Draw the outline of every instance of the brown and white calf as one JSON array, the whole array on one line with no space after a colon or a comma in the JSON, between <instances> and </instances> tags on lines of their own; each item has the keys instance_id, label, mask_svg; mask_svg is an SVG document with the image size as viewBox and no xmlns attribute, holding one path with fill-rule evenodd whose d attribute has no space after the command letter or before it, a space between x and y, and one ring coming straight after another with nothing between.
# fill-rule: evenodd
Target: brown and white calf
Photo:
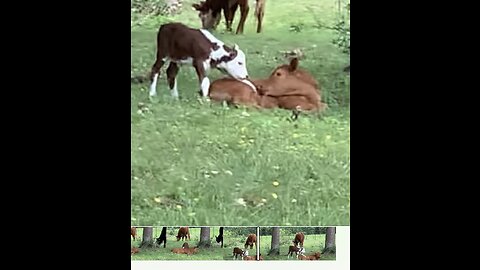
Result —
<instances>
[{"instance_id":1,"label":"brown and white calf","mask_svg":"<svg viewBox=\"0 0 480 270\"><path fill-rule=\"evenodd\" d=\"M207 74L211 68L215 68L225 73L238 80L246 80L248 77L248 72L246 66L246 58L244 53L236 44L230 48L206 30L190 28L181 23L168 23L160 26L157 36L157 49L156 60L151 69L150 78L151 83L150 88L149 95L154 96L157 94L156 87L160 70L164 64L168 61L169 65L167 69L167 80L173 97L178 97L177 81L176 79L180 64L190 64L195 68L199 82L202 95L207 96L210 83Z\"/></svg>"},{"instance_id":2,"label":"brown and white calf","mask_svg":"<svg viewBox=\"0 0 480 270\"><path fill-rule=\"evenodd\" d=\"M248 250L245 250L245 251L237 247L234 247L232 255L233 255L234 259L237 259L237 256L240 256L242 259L242 261L245 256L248 256Z\"/></svg>"},{"instance_id":3,"label":"brown and white calf","mask_svg":"<svg viewBox=\"0 0 480 270\"><path fill-rule=\"evenodd\" d=\"M294 245L296 246L300 245L300 247L303 247L304 241L305 236L304 236L303 232L298 232L295 236L294 240L293 241Z\"/></svg>"},{"instance_id":4,"label":"brown and white calf","mask_svg":"<svg viewBox=\"0 0 480 270\"><path fill-rule=\"evenodd\" d=\"M182 242L185 238L186 241L188 236L188 240L190 240L190 236L189 229L188 227L180 227L178 233L176 237L178 242L181 238Z\"/></svg>"},{"instance_id":5,"label":"brown and white calf","mask_svg":"<svg viewBox=\"0 0 480 270\"><path fill-rule=\"evenodd\" d=\"M293 246L289 246L289 251L287 255L288 259L289 258L291 254L292 257L294 253L298 259L299 254L300 255L303 255L305 253L305 249L302 247L298 247L294 245Z\"/></svg>"},{"instance_id":6,"label":"brown and white calf","mask_svg":"<svg viewBox=\"0 0 480 270\"><path fill-rule=\"evenodd\" d=\"M319 260L320 256L320 252L315 252L314 254L310 255L302 255L298 256L298 259L301 260Z\"/></svg>"}]
</instances>

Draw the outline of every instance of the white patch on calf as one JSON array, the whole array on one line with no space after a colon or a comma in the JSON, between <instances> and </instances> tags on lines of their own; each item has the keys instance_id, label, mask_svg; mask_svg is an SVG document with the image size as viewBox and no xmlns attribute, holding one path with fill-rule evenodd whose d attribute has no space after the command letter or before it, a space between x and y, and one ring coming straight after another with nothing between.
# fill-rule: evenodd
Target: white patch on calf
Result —
<instances>
[{"instance_id":1,"label":"white patch on calf","mask_svg":"<svg viewBox=\"0 0 480 270\"><path fill-rule=\"evenodd\" d=\"M177 80L178 79L174 78L174 85L172 91L171 89L171 93L172 97L177 98L179 97L177 86Z\"/></svg>"},{"instance_id":2,"label":"white patch on calf","mask_svg":"<svg viewBox=\"0 0 480 270\"><path fill-rule=\"evenodd\" d=\"M235 44L233 49L237 51L237 56L229 62L220 62L217 66L223 69L232 77L236 79L244 79L248 76L248 72L246 66L246 58L244 52L239 49L238 45ZM220 47L216 50L212 50L210 54L210 59L218 60L225 56L230 55L224 48L224 43L215 37L208 31L204 29L198 29L210 42L215 43Z\"/></svg>"},{"instance_id":3,"label":"white patch on calf","mask_svg":"<svg viewBox=\"0 0 480 270\"><path fill-rule=\"evenodd\" d=\"M150 86L150 88L149 95L152 96L156 96L157 92L156 94L156 86L158 78L158 73L157 73L155 74L154 75L153 80Z\"/></svg>"},{"instance_id":4,"label":"white patch on calf","mask_svg":"<svg viewBox=\"0 0 480 270\"><path fill-rule=\"evenodd\" d=\"M201 83L201 87L202 93L204 97L207 97L209 93L210 81L208 77L204 77Z\"/></svg>"}]
</instances>

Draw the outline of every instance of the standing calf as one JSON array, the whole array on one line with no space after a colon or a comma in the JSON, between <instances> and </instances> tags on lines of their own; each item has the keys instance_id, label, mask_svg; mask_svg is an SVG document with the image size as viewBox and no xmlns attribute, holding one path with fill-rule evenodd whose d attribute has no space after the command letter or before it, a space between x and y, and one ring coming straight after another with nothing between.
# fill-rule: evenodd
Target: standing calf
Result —
<instances>
[{"instance_id":1,"label":"standing calf","mask_svg":"<svg viewBox=\"0 0 480 270\"><path fill-rule=\"evenodd\" d=\"M291 254L292 255L292 257L294 252L297 258L298 258L299 253L301 255L303 255L305 253L305 249L302 247L293 246L289 246L289 251L287 255L288 259L289 258Z\"/></svg>"},{"instance_id":2,"label":"standing calf","mask_svg":"<svg viewBox=\"0 0 480 270\"><path fill-rule=\"evenodd\" d=\"M249 234L245 243L245 250L249 245L251 250L253 247L253 245L254 243L256 248L256 235L254 234Z\"/></svg>"},{"instance_id":3,"label":"standing calf","mask_svg":"<svg viewBox=\"0 0 480 270\"><path fill-rule=\"evenodd\" d=\"M297 246L298 246L299 243L301 248L302 246L303 248L304 241L304 237L305 237L303 233L302 232L298 232L295 236L294 240L293 241L294 245Z\"/></svg>"},{"instance_id":4,"label":"standing calf","mask_svg":"<svg viewBox=\"0 0 480 270\"><path fill-rule=\"evenodd\" d=\"M232 254L235 259L237 259L237 256L240 256L242 259L243 261L243 257L248 256L248 250L243 251L243 250L237 247L235 247Z\"/></svg>"},{"instance_id":5,"label":"standing calf","mask_svg":"<svg viewBox=\"0 0 480 270\"><path fill-rule=\"evenodd\" d=\"M243 80L248 78L245 55L236 44L232 47L228 47L221 41L216 38L209 32L203 29L194 29L180 23L168 23L160 26L157 36L157 49L156 60L151 70L150 77L151 82L149 95L154 96L157 94L156 89L157 82L160 70L167 60L169 63L167 70L167 80L173 97L178 97L177 81L176 79L180 64L190 64L195 68L199 82L202 96L207 97L210 82L206 74L210 68L216 68L236 79Z\"/></svg>"},{"instance_id":6,"label":"standing calf","mask_svg":"<svg viewBox=\"0 0 480 270\"><path fill-rule=\"evenodd\" d=\"M163 241L164 247L165 249L166 247L166 241L167 243L166 234L166 229L168 228L164 227L163 226L160 236L156 239L156 243L159 245L161 245Z\"/></svg>"},{"instance_id":7,"label":"standing calf","mask_svg":"<svg viewBox=\"0 0 480 270\"><path fill-rule=\"evenodd\" d=\"M184 239L186 240L188 236L188 240L190 240L190 236L189 229L188 227L180 227L178 233L176 237L178 242L181 238L182 242Z\"/></svg>"}]
</instances>

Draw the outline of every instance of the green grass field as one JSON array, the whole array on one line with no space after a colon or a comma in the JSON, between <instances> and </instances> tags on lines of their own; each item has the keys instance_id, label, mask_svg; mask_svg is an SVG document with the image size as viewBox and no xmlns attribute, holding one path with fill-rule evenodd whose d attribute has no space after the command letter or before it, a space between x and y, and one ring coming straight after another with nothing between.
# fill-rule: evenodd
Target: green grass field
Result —
<instances>
[{"instance_id":1,"label":"green grass field","mask_svg":"<svg viewBox=\"0 0 480 270\"><path fill-rule=\"evenodd\" d=\"M163 67L158 86L159 99L153 102L148 99L148 83L131 84L131 203L132 225L215 225L349 225L350 197L350 111L349 76L341 71L350 61L331 41L334 37L334 32L316 27L318 20L331 24L335 18L335 0L308 0L300 1L278 0L267 2L263 33L256 34L252 7L247 19L244 36L224 32L224 21L213 34L227 44L237 43L246 54L250 77L267 77L277 65L286 63L280 51L302 48L307 57L299 63L316 77L322 87L322 97L328 104L330 109L320 117L303 115L295 122L289 121L291 112L282 110L260 111L243 108L225 108L216 104L200 104L197 100L198 84L195 69L185 66L180 68L178 78L179 101L171 100ZM146 76L155 60L156 32L163 21L178 21L197 28L201 25L197 15L190 7L192 0L184 1L183 13L172 17L161 17L143 20L141 25L135 24L132 28L131 50L132 76ZM218 71L212 69L209 75L211 81L224 76ZM240 15L236 14L234 24L236 28ZM310 8L306 8L298 3L308 3ZM297 32L289 30L292 25L296 26Z\"/></svg>"},{"instance_id":2,"label":"green grass field","mask_svg":"<svg viewBox=\"0 0 480 270\"><path fill-rule=\"evenodd\" d=\"M280 255L276 256L272 255L267 255L271 247L271 235L260 236L260 252L265 260L297 260L295 255L288 257L287 256L290 245L293 245L292 242L296 234L290 234L286 235L280 234ZM305 235L304 246L305 250L306 250L305 254L308 255L312 254L316 252L321 252L325 245L325 234L317 234L313 235ZM322 255L319 260L336 260L335 254L330 254L326 255Z\"/></svg>"},{"instance_id":3,"label":"green grass field","mask_svg":"<svg viewBox=\"0 0 480 270\"><path fill-rule=\"evenodd\" d=\"M189 228L191 236L191 241L176 241L176 238L178 227L171 227L167 228L167 247L163 249L163 245L149 249L143 249L138 253L131 256L131 260L233 260L232 253L234 247L244 248L244 244L248 233L244 235L237 235L230 231L230 228L224 228L224 247L220 248L220 244L216 243L215 238L218 234L219 227L212 226L210 227L211 247L209 248L200 249L198 253L192 255L178 254L172 253L171 249L176 248L180 248L184 242L188 242L190 247L194 247L198 244L200 237L200 228ZM141 242L142 230L141 228L137 228L138 239L135 241L131 239L132 246L139 247ZM161 232L162 227L154 228L154 239L158 238ZM256 251L255 245L252 250L249 250L249 255L254 255ZM256 228L252 227L253 228L248 228L250 233L256 233Z\"/></svg>"}]
</instances>

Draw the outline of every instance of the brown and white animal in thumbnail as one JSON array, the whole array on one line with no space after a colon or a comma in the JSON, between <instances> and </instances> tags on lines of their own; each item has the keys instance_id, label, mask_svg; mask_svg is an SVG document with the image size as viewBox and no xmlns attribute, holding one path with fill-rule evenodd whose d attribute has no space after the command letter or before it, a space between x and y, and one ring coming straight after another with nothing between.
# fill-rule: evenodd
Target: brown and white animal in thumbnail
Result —
<instances>
[{"instance_id":1,"label":"brown and white animal in thumbnail","mask_svg":"<svg viewBox=\"0 0 480 270\"><path fill-rule=\"evenodd\" d=\"M169 61L169 65L166 71L167 75L167 79L172 97L178 97L177 81L176 77L179 70L179 66L185 64L190 64L195 68L200 86L201 93L204 97L208 96L208 91L210 83L207 73L211 68L215 68L238 80L246 80L248 76L246 65L246 58L244 52L240 49L238 45L228 46L212 35L209 31L202 29L194 29L180 23L168 23L160 26L157 36L157 49L156 60L151 69L150 78L151 83L150 87L149 96L157 96L156 87L160 70L165 63Z\"/></svg>"},{"instance_id":2,"label":"brown and white animal in thumbnail","mask_svg":"<svg viewBox=\"0 0 480 270\"><path fill-rule=\"evenodd\" d=\"M246 256L248 256L248 250L245 250L245 251L237 247L235 247L232 254L235 260L239 255L242 259Z\"/></svg>"},{"instance_id":3,"label":"brown and white animal in thumbnail","mask_svg":"<svg viewBox=\"0 0 480 270\"><path fill-rule=\"evenodd\" d=\"M190 236L189 229L188 227L180 227L178 233L176 237L178 242L181 238L182 242L184 239L186 240L188 236L188 240L190 240Z\"/></svg>"},{"instance_id":4,"label":"brown and white animal in thumbnail","mask_svg":"<svg viewBox=\"0 0 480 270\"><path fill-rule=\"evenodd\" d=\"M248 246L250 246L250 250L251 248L252 250L254 243L256 248L256 235L254 234L249 234L246 240L244 248L247 249Z\"/></svg>"},{"instance_id":5,"label":"brown and white animal in thumbnail","mask_svg":"<svg viewBox=\"0 0 480 270\"><path fill-rule=\"evenodd\" d=\"M294 245L290 246L289 247L289 251L287 255L288 259L289 258L291 254L292 257L294 253L298 259L299 254L300 255L303 255L305 253L305 249L302 247L298 247Z\"/></svg>"}]
</instances>

